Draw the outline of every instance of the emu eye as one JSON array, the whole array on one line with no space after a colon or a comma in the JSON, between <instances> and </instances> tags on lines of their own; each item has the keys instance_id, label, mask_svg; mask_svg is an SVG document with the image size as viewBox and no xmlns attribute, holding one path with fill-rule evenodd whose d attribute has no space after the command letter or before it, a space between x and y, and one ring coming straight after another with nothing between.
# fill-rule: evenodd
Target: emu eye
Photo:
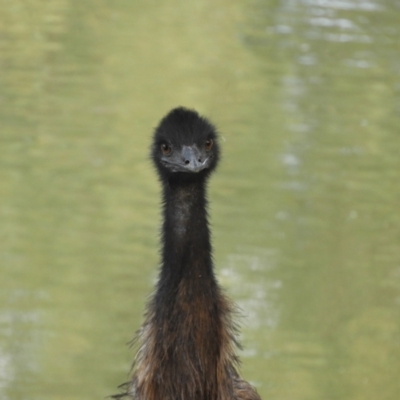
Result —
<instances>
[{"instance_id":1,"label":"emu eye","mask_svg":"<svg viewBox=\"0 0 400 400\"><path fill-rule=\"evenodd\" d=\"M170 154L172 150L171 145L170 147L167 143L163 143L162 145L161 143L161 150L164 155L168 155Z\"/></svg>"},{"instance_id":2,"label":"emu eye","mask_svg":"<svg viewBox=\"0 0 400 400\"><path fill-rule=\"evenodd\" d=\"M213 139L208 139L207 141L206 139L205 146L206 151L212 150L210 149L212 148L214 141L213 143Z\"/></svg>"}]
</instances>

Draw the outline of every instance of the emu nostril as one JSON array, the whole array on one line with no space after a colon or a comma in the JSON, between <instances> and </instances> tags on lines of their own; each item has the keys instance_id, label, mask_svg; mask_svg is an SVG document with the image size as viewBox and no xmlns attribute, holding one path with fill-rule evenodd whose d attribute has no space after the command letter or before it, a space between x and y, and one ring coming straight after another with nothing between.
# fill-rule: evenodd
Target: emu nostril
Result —
<instances>
[{"instance_id":1,"label":"emu nostril","mask_svg":"<svg viewBox=\"0 0 400 400\"><path fill-rule=\"evenodd\" d=\"M191 162L189 160L185 160L185 164L187 165Z\"/></svg>"},{"instance_id":2,"label":"emu nostril","mask_svg":"<svg viewBox=\"0 0 400 400\"><path fill-rule=\"evenodd\" d=\"M202 161L200 157L198 160L198 162L201 162Z\"/></svg>"}]
</instances>

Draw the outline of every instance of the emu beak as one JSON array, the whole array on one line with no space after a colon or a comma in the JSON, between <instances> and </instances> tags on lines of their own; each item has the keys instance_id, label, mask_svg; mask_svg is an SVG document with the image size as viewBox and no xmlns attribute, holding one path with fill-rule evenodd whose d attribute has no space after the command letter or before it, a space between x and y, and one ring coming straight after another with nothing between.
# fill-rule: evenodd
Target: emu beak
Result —
<instances>
[{"instance_id":1,"label":"emu beak","mask_svg":"<svg viewBox=\"0 0 400 400\"><path fill-rule=\"evenodd\" d=\"M183 165L182 165L184 169L190 172L196 173L206 168L207 164L207 159L202 159L201 153L195 144L192 146L183 146L181 153Z\"/></svg>"}]
</instances>

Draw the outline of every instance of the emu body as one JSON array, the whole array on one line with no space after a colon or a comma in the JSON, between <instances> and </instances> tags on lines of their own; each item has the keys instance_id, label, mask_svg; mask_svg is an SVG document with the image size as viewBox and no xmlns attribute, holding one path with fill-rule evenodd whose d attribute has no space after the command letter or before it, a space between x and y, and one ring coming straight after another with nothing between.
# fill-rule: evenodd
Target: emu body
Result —
<instances>
[{"instance_id":1,"label":"emu body","mask_svg":"<svg viewBox=\"0 0 400 400\"><path fill-rule=\"evenodd\" d=\"M206 184L207 179L216 166L219 158L219 150L217 134L213 125L194 111L178 107L162 119L154 134L152 149L152 158L157 169L163 189L162 259L159 277L155 292L148 304L144 323L138 333L139 349L134 363L132 380L125 385L126 392L115 397L125 396L139 400L261 400L254 388L238 376L237 369L238 359L235 354L236 340L236 329L232 321L233 306L221 291L213 272L212 252L207 215Z\"/></svg>"}]
</instances>

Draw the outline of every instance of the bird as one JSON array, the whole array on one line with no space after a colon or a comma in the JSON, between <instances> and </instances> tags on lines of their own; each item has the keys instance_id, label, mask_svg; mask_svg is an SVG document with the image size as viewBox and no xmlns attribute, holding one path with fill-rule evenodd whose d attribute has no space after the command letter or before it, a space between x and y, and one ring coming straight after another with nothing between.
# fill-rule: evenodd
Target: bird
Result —
<instances>
[{"instance_id":1,"label":"bird","mask_svg":"<svg viewBox=\"0 0 400 400\"><path fill-rule=\"evenodd\" d=\"M233 318L237 309L220 287L214 272L206 192L208 179L216 168L220 157L219 135L215 126L207 119L194 110L183 107L176 107L163 117L154 132L150 153L162 187L161 261L158 279L155 290L146 307L144 322L136 336L138 347L130 380L121 386L121 393L111 396L117 399L126 398L138 400L261 400L255 388L238 374L239 360L236 352L240 345L237 338L239 329Z\"/></svg>"}]
</instances>

